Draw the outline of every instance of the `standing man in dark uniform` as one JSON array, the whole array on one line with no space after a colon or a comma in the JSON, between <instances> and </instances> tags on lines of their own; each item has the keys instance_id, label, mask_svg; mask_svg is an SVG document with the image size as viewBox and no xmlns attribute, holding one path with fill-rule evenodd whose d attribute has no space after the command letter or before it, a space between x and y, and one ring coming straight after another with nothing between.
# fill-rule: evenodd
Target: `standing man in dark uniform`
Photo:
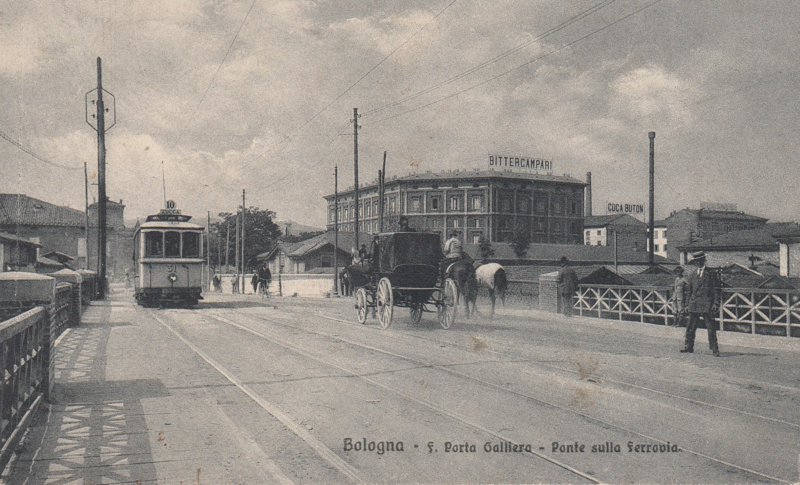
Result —
<instances>
[{"instance_id":1,"label":"standing man in dark uniform","mask_svg":"<svg viewBox=\"0 0 800 485\"><path fill-rule=\"evenodd\" d=\"M568 257L562 256L560 260L561 267L558 272L557 281L561 311L566 317L571 317L573 305L572 299L577 287L578 280L575 271L568 264Z\"/></svg>"},{"instance_id":2,"label":"standing man in dark uniform","mask_svg":"<svg viewBox=\"0 0 800 485\"><path fill-rule=\"evenodd\" d=\"M690 319L686 329L685 338L685 347L679 352L686 353L693 352L696 331L701 317L704 321L707 329L710 349L716 357L720 357L716 333L716 322L712 315L718 311L721 294L721 283L719 275L716 271L706 267L706 257L702 251L693 254L690 263L698 269L687 277L687 286L688 300L687 309L690 315Z\"/></svg>"}]
</instances>

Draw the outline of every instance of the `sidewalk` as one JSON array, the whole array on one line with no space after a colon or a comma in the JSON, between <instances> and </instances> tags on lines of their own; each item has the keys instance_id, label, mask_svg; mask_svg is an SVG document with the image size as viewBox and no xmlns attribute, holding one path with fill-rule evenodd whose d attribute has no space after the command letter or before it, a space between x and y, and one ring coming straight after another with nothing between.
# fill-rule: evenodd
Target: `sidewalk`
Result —
<instances>
[{"instance_id":1,"label":"sidewalk","mask_svg":"<svg viewBox=\"0 0 800 485\"><path fill-rule=\"evenodd\" d=\"M108 301L94 302L85 310L80 327L68 329L57 342L54 391L50 402L43 404L29 429L22 449L7 469L2 483L11 485L72 484L165 484L268 483L270 457L250 441L220 408L219 403L231 400L238 393L213 370L203 365L166 329L133 304L131 297L116 292Z\"/></svg>"},{"instance_id":2,"label":"sidewalk","mask_svg":"<svg viewBox=\"0 0 800 485\"><path fill-rule=\"evenodd\" d=\"M632 321L597 318L575 314L568 319L562 315L538 310L521 310L498 307L496 313L500 315L515 316L543 320L559 321L567 324L571 322L605 328L611 331L621 331L675 340L677 345L682 345L686 327L677 327ZM779 336L755 335L747 333L728 331L718 331L717 336L721 346L729 347L733 346L751 348L790 351L800 351L800 338ZM707 331L703 328L699 328L696 334L696 345L707 345Z\"/></svg>"}]
</instances>

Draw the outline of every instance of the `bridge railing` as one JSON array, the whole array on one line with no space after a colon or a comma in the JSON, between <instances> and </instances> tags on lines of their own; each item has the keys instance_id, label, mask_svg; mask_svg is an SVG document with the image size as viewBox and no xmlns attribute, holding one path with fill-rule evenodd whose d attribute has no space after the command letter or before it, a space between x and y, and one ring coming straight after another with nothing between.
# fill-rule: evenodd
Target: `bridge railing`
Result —
<instances>
[{"instance_id":1,"label":"bridge railing","mask_svg":"<svg viewBox=\"0 0 800 485\"><path fill-rule=\"evenodd\" d=\"M740 288L723 288L719 312L715 315L720 325L720 330L792 337L800 337L800 290L783 290ZM673 289L669 287L642 287L611 285L580 285L573 299L573 306L578 315L670 325L675 323L676 318L674 304L671 300Z\"/></svg>"},{"instance_id":2,"label":"bridge railing","mask_svg":"<svg viewBox=\"0 0 800 485\"><path fill-rule=\"evenodd\" d=\"M23 432L42 400L49 398L53 389L55 368L54 343L67 327L79 325L81 306L81 283L57 283L56 279L42 275L3 273L0 279L0 363L3 375L0 387L0 471L7 464Z\"/></svg>"},{"instance_id":3,"label":"bridge railing","mask_svg":"<svg viewBox=\"0 0 800 485\"><path fill-rule=\"evenodd\" d=\"M13 435L24 428L32 413L43 397L48 384L49 358L49 333L50 321L47 311L42 307L37 307L0 324L0 362L5 376L0 387L0 442L3 446L0 450L0 468L4 467L10 455L10 446L15 440Z\"/></svg>"}]
</instances>

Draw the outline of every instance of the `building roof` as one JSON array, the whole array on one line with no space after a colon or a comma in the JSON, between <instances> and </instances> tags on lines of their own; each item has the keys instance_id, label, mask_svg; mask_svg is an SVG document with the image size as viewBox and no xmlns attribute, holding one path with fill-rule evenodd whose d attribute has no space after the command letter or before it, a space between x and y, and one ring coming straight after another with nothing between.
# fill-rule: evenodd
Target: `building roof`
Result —
<instances>
[{"instance_id":1,"label":"building roof","mask_svg":"<svg viewBox=\"0 0 800 485\"><path fill-rule=\"evenodd\" d=\"M498 171L482 170L451 170L453 171L433 172L429 171L411 174L386 180L386 187L403 182L434 182L438 181L444 183L457 180L470 181L491 179L502 180L533 181L542 181L562 183L584 187L587 183L565 174L561 175L516 172L497 170ZM377 180L360 186L359 190L377 189ZM340 196L352 192L352 186L339 193ZM334 198L334 193L324 197L327 199Z\"/></svg>"},{"instance_id":2,"label":"building roof","mask_svg":"<svg viewBox=\"0 0 800 485\"><path fill-rule=\"evenodd\" d=\"M526 254L522 259L523 264L557 264L562 256L566 256L571 262L577 265L598 264L614 264L614 246L595 246L571 244L552 244L532 243L527 250ZM617 263L621 265L628 264L648 264L648 252L619 247L617 251ZM495 254L489 259L503 261L519 261L510 244L497 242L492 244ZM465 243L464 248L473 259L479 259L479 245ZM675 265L675 261L655 255L653 260L657 264Z\"/></svg>"},{"instance_id":3,"label":"building roof","mask_svg":"<svg viewBox=\"0 0 800 485\"><path fill-rule=\"evenodd\" d=\"M16 244L17 241L24 245L28 245L36 247L43 247L42 245L34 242L22 237L18 237L12 234L0 232L0 241Z\"/></svg>"},{"instance_id":4,"label":"building roof","mask_svg":"<svg viewBox=\"0 0 800 485\"><path fill-rule=\"evenodd\" d=\"M644 227L646 224L628 214L610 214L612 215L594 216L588 216L584 218L584 228L595 228L606 227L610 225L639 225Z\"/></svg>"},{"instance_id":5,"label":"building roof","mask_svg":"<svg viewBox=\"0 0 800 485\"><path fill-rule=\"evenodd\" d=\"M715 250L719 251L726 250L755 250L778 251L778 238L791 237L800 237L800 225L790 222L788 223L767 223L761 228L733 231L709 238L684 246L678 246L679 250L690 249Z\"/></svg>"},{"instance_id":6,"label":"building roof","mask_svg":"<svg viewBox=\"0 0 800 485\"><path fill-rule=\"evenodd\" d=\"M84 227L86 220L84 212L66 207L52 204L35 198L20 194L0 194L0 225L6 225L17 224L27 226L72 226Z\"/></svg>"},{"instance_id":7,"label":"building roof","mask_svg":"<svg viewBox=\"0 0 800 485\"><path fill-rule=\"evenodd\" d=\"M692 214L698 216L699 218L712 219L736 220L751 221L757 222L758 221L765 222L769 219L747 214L743 212L735 211L727 211L703 209L689 209L687 208L672 214L665 219L668 220L679 214L684 213Z\"/></svg>"},{"instance_id":8,"label":"building roof","mask_svg":"<svg viewBox=\"0 0 800 485\"><path fill-rule=\"evenodd\" d=\"M258 255L256 258L260 260L267 259L271 259L279 248L289 257L304 257L328 245L334 247L335 235L334 231L329 231L306 240L295 243L280 242L272 250ZM351 232L346 232L340 231L338 235L338 246L340 250L349 253L355 244L355 234ZM368 244L372 239L372 235L367 233L360 233L359 244Z\"/></svg>"}]
</instances>

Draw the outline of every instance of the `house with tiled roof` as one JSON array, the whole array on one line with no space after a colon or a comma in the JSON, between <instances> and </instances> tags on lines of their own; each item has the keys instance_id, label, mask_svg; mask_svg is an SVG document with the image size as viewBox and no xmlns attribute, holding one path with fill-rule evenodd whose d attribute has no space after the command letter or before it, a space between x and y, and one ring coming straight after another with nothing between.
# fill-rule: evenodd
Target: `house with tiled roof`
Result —
<instances>
[{"instance_id":1,"label":"house with tiled roof","mask_svg":"<svg viewBox=\"0 0 800 485\"><path fill-rule=\"evenodd\" d=\"M766 223L758 228L734 231L721 234L680 246L676 248L680 253L680 260L683 265L690 257L691 253L698 251L705 251L708 265L714 267L728 267L732 265L740 265L757 271L759 266L767 266L774 267L780 265L780 247L779 238L784 237L800 237L800 226L796 223Z\"/></svg>"},{"instance_id":2,"label":"house with tiled roof","mask_svg":"<svg viewBox=\"0 0 800 485\"><path fill-rule=\"evenodd\" d=\"M55 252L74 259L73 266L77 268L96 268L97 260L97 203L90 205L88 219L84 211L54 204L22 194L0 194L0 231L20 236L40 245L40 252L45 253ZM106 205L107 209L107 275L124 274L124 268L132 266L132 231L125 228L123 223L124 203L109 200Z\"/></svg>"},{"instance_id":3,"label":"house with tiled roof","mask_svg":"<svg viewBox=\"0 0 800 485\"><path fill-rule=\"evenodd\" d=\"M618 248L641 250L646 250L647 228L643 222L628 214L612 214L599 216L588 216L583 219L584 245L597 246L612 246L616 244Z\"/></svg>"},{"instance_id":4,"label":"house with tiled roof","mask_svg":"<svg viewBox=\"0 0 800 485\"><path fill-rule=\"evenodd\" d=\"M271 273L276 274L280 272L284 274L333 273L334 263L334 248L336 248L336 235L332 230L306 240L294 243L280 241L272 250L258 255L256 259L269 265ZM341 268L351 263L352 258L351 253L355 247L355 234L350 232L338 232L338 251L336 251L339 267ZM367 234L361 234L359 243L368 245L372 238Z\"/></svg>"},{"instance_id":5,"label":"house with tiled roof","mask_svg":"<svg viewBox=\"0 0 800 485\"><path fill-rule=\"evenodd\" d=\"M685 209L673 213L665 219L667 236L669 241L667 252L669 258L677 260L680 256L679 248L686 247L692 243L703 240L707 240L726 233L760 228L766 224L768 219L737 211L725 210L697 209Z\"/></svg>"},{"instance_id":6,"label":"house with tiled roof","mask_svg":"<svg viewBox=\"0 0 800 485\"><path fill-rule=\"evenodd\" d=\"M40 245L25 238L4 232L0 232L0 272L11 271L23 271L34 272L37 259L37 251Z\"/></svg>"}]
</instances>

